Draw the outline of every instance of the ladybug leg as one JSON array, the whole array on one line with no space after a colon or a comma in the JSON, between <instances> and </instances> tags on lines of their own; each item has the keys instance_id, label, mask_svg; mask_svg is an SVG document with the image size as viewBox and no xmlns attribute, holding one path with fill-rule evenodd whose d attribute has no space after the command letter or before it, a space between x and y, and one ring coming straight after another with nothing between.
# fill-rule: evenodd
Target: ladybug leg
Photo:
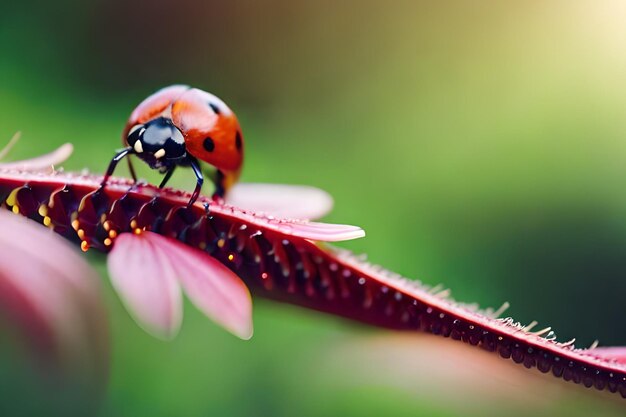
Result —
<instances>
[{"instance_id":1,"label":"ladybug leg","mask_svg":"<svg viewBox=\"0 0 626 417\"><path fill-rule=\"evenodd\" d=\"M114 156L109 165L107 170L101 183L101 189L104 188L108 179L113 173L118 163L132 151L132 147L127 147L120 151Z\"/></svg>"},{"instance_id":2,"label":"ladybug leg","mask_svg":"<svg viewBox=\"0 0 626 417\"><path fill-rule=\"evenodd\" d=\"M222 200L225 194L225 178L226 178L223 172L219 170L217 170L215 180L215 190L212 196L214 200Z\"/></svg>"},{"instance_id":3,"label":"ladybug leg","mask_svg":"<svg viewBox=\"0 0 626 417\"><path fill-rule=\"evenodd\" d=\"M176 166L174 165L167 171L164 177L159 186L159 188L163 188L167 183L171 177L175 170Z\"/></svg>"},{"instance_id":4,"label":"ladybug leg","mask_svg":"<svg viewBox=\"0 0 626 417\"><path fill-rule=\"evenodd\" d=\"M197 183L192 195L189 201L188 207L194 206L193 205L199 196L204 180L204 178L200 166L195 158L190 160L190 165L196 177Z\"/></svg>"},{"instance_id":5,"label":"ladybug leg","mask_svg":"<svg viewBox=\"0 0 626 417\"><path fill-rule=\"evenodd\" d=\"M137 182L137 178L136 174L131 158L129 158L127 159L128 167L129 171L132 178L135 183Z\"/></svg>"}]
</instances>

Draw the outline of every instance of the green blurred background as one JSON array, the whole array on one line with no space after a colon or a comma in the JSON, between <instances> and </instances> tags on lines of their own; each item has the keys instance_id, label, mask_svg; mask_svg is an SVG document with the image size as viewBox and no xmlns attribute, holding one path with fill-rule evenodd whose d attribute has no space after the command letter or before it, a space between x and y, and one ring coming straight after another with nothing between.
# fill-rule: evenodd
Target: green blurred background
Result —
<instances>
[{"instance_id":1,"label":"green blurred background","mask_svg":"<svg viewBox=\"0 0 626 417\"><path fill-rule=\"evenodd\" d=\"M626 345L625 297L626 285L626 5L621 1L440 2L286 1L97 1L59 0L54 2L25 0L0 5L0 139L22 130L23 138L12 157L19 158L47 151L68 140L75 144L76 153L65 167L102 172L120 141L121 130L131 109L150 92L172 83L185 83L216 93L237 112L243 127L247 153L243 181L311 184L330 191L337 205L327 220L361 225L369 236L342 246L368 254L372 261L429 284L445 283L459 300L495 306L509 300L511 317L552 326L562 341L576 336L583 347L597 338L602 345ZM469 355L455 367L471 369L471 348L428 350L431 338L415 338L413 349L400 349L393 334L381 343L382 332L296 308L255 299L255 336L249 343L240 341L220 330L188 305L181 335L172 343L155 341L134 325L105 279L113 341L111 377L101 416L248 416L509 415L623 415L619 401L522 370L533 382L514 383L518 370L508 363L488 362L501 371L498 385L476 389L477 381L493 377L480 368L466 376L444 373L442 365L402 372L412 361L450 364ZM190 173L177 173L174 185L190 188L193 181ZM106 278L102 255L90 254ZM141 175L156 181L155 175L142 166Z\"/></svg>"}]
</instances>

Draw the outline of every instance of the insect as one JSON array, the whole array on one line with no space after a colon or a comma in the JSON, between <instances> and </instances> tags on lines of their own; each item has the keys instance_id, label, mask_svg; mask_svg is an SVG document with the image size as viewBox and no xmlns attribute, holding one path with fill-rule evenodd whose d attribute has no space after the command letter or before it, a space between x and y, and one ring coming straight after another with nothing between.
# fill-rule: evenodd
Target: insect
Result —
<instances>
[{"instance_id":1,"label":"insect","mask_svg":"<svg viewBox=\"0 0 626 417\"><path fill-rule=\"evenodd\" d=\"M204 176L199 161L203 161L215 167L216 171L213 179L215 186L214 198L222 198L225 194L239 178L243 160L243 139L237 118L230 108L219 98L207 92L184 85L173 85L164 88L151 95L139 104L131 114L122 135L122 140L125 147L114 156L109 165L101 185L103 188L121 160L130 155L136 155L151 167L165 174L158 188L163 188L167 183L178 166L191 167L196 177L197 183L188 203L189 207L198 199L204 180ZM130 172L133 180L138 181L132 162L128 159Z\"/></svg>"}]
</instances>

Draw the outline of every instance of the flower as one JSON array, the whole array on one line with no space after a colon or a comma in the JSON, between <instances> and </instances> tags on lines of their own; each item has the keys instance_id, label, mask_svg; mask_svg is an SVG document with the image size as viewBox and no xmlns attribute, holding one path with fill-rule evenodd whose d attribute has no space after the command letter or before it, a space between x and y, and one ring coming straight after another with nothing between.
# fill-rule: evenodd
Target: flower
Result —
<instances>
[{"instance_id":1,"label":"flower","mask_svg":"<svg viewBox=\"0 0 626 417\"><path fill-rule=\"evenodd\" d=\"M198 250L187 247L171 239L149 232L136 231L141 233L126 233L117 238L115 247L108 259L108 265L113 285L131 314L142 328L157 337L170 340L178 333L182 319L181 286L191 300L203 313L242 339L249 339L252 335L252 303L248 289L238 276L214 259ZM50 251L46 245L59 248L59 244L50 240L61 240L48 234L41 240L42 246L30 244L42 233L38 228L33 236L20 228L31 229L25 224L15 227L15 220L3 212L0 221L5 228L0 239L7 247L0 255L0 264L7 279L0 281L0 290L5 283L6 291L0 295L0 305L12 306L12 315L24 321L24 330L32 333L31 338L39 340L38 345L43 354L50 354L54 343L43 336L56 337L56 331L70 339L60 338L63 343L74 337L80 338L78 333L83 326L77 324L70 311L73 304L60 301L65 293L46 301L48 292L40 289L50 285L53 292L56 279L62 285L68 279L83 275L88 280L93 280L93 273L83 259L76 261L74 253L59 253L54 257L41 257ZM73 148L68 142L51 153L27 160L0 164L0 168L7 170L41 171L63 162L71 155ZM51 323L37 323L45 318L27 310L32 297L32 304L46 310L46 317ZM0 159L4 158L21 137L18 131L0 153ZM9 247L11 241L15 242L16 237L20 238L19 247L32 250L36 252L13 253L14 248ZM55 267L60 275L42 274L46 267ZM28 276L25 280L10 271L22 271ZM27 294L18 293L12 289L20 286ZM28 257L41 258L42 263L29 261ZM63 326L68 326L77 332L69 331ZM63 260L63 263L55 263L50 260ZM25 298L22 304L14 300ZM68 272L60 265L68 265ZM28 272L26 266L35 268ZM8 278L18 276L18 280ZM59 326L55 330L49 326ZM62 318L63 313L70 315Z\"/></svg>"},{"instance_id":2,"label":"flower","mask_svg":"<svg viewBox=\"0 0 626 417\"><path fill-rule=\"evenodd\" d=\"M131 315L140 326L149 333L161 339L172 339L178 333L182 320L182 291L186 294L194 305L208 317L241 339L249 339L253 334L251 297L247 287L238 275L207 253L181 243L174 239L151 232L145 228L131 227L130 233L109 229L109 236L105 243L112 247L108 260L109 273L113 286ZM300 220L323 216L332 208L332 199L327 193L312 187L263 184L237 184L228 196L227 203L266 214L257 218L264 226L302 238L323 241L345 240L363 236L363 231L359 227L308 222ZM30 160L0 165L3 170L26 171L41 171L65 160L72 153L72 145L66 144L53 152ZM20 137L18 133L0 153L0 157L4 156ZM14 211L19 212L16 193L7 200ZM77 236L82 239L86 235L86 231L76 226ZM287 222L275 220L275 216L299 219ZM50 225L52 220L44 218L44 224ZM83 240L83 250L91 246Z\"/></svg>"},{"instance_id":3,"label":"flower","mask_svg":"<svg viewBox=\"0 0 626 417\"><path fill-rule=\"evenodd\" d=\"M245 209L201 197L192 208L187 205L189 195L179 190L158 188L145 183L133 184L127 180L113 178L102 188L102 177L79 173L32 173L0 168L0 192L12 211L34 219L73 239L80 239L83 250L93 247L110 253L108 263L112 282L130 313L145 330L166 340L176 335L182 319L182 291L206 315L237 336L246 339L252 335L252 309L247 284L259 295L388 328L428 332L482 347L525 366L591 387L617 392L626 397L626 366L622 349L597 349L597 342L587 349L573 347L574 340L559 343L550 327L533 332L536 322L524 325L509 318L499 318L506 307L482 310L455 301L439 286L431 288L388 271L344 250L329 247L326 243L363 237L363 230L355 226L310 222L307 218L324 214L331 206L330 201L319 201L326 193L312 193L284 186L274 193L249 186L239 203ZM293 218L276 218L272 213L278 208ZM262 200L269 196L282 202L279 207ZM256 212L255 207L262 207L265 213ZM300 201L290 202L290 194Z\"/></svg>"}]
</instances>

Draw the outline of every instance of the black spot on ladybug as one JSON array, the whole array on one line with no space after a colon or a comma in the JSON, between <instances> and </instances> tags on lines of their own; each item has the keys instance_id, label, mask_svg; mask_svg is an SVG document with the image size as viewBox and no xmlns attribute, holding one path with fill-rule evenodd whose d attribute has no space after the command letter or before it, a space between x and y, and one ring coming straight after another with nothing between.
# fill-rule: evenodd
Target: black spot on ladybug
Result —
<instances>
[{"instance_id":1,"label":"black spot on ladybug","mask_svg":"<svg viewBox=\"0 0 626 417\"><path fill-rule=\"evenodd\" d=\"M235 144L238 151L241 151L242 146L242 142L241 133L238 131L237 131L235 140Z\"/></svg>"},{"instance_id":2,"label":"black spot on ladybug","mask_svg":"<svg viewBox=\"0 0 626 417\"><path fill-rule=\"evenodd\" d=\"M208 137L204 139L203 143L203 147L206 151L211 152L214 150L215 146L213 139L209 137Z\"/></svg>"},{"instance_id":3,"label":"black spot on ladybug","mask_svg":"<svg viewBox=\"0 0 626 417\"><path fill-rule=\"evenodd\" d=\"M221 111L218 107L218 106L213 103L209 102L208 104L214 112L214 113L218 115L222 112Z\"/></svg>"}]
</instances>

